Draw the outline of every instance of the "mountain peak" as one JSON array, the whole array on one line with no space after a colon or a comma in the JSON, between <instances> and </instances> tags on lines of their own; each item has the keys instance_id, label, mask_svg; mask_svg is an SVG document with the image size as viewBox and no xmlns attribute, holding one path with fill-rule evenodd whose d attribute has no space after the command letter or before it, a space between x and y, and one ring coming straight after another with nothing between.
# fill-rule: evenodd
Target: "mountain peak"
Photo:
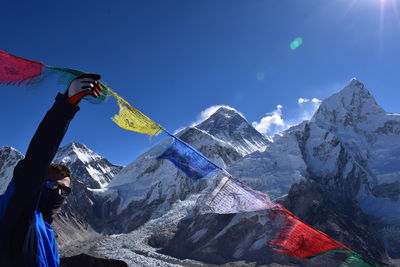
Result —
<instances>
[{"instance_id":1,"label":"mountain peak","mask_svg":"<svg viewBox=\"0 0 400 267\"><path fill-rule=\"evenodd\" d=\"M217 111L213 113L210 117L215 116L223 116L228 119L230 118L234 118L238 116L242 118L242 119L246 119L245 118L240 112L233 108L225 106L221 106Z\"/></svg>"},{"instance_id":2,"label":"mountain peak","mask_svg":"<svg viewBox=\"0 0 400 267\"><path fill-rule=\"evenodd\" d=\"M4 147L0 147L1 154L2 153L19 153L20 155L20 152L16 149L10 146L2 146Z\"/></svg>"},{"instance_id":3,"label":"mountain peak","mask_svg":"<svg viewBox=\"0 0 400 267\"><path fill-rule=\"evenodd\" d=\"M66 149L70 149L75 150L77 149L90 150L87 146L81 143L77 142L71 142L61 148Z\"/></svg>"},{"instance_id":4,"label":"mountain peak","mask_svg":"<svg viewBox=\"0 0 400 267\"><path fill-rule=\"evenodd\" d=\"M217 109L209 118L196 126L196 128L203 130L216 137L227 142L237 148L239 152L243 155L259 150L264 150L270 143L267 138L253 128L247 121L241 113L230 107L222 106Z\"/></svg>"},{"instance_id":5,"label":"mountain peak","mask_svg":"<svg viewBox=\"0 0 400 267\"><path fill-rule=\"evenodd\" d=\"M243 115L234 109L226 106L221 106L210 116L205 120L196 126L197 128L208 131L216 128L218 129L222 129L221 127L225 128L226 124L230 126L230 128L235 128L244 123L248 124L246 120Z\"/></svg>"},{"instance_id":6,"label":"mountain peak","mask_svg":"<svg viewBox=\"0 0 400 267\"><path fill-rule=\"evenodd\" d=\"M354 88L356 87L362 89L364 88L364 84L361 82L355 77L354 77L352 78L351 78L347 85L346 84L345 88L349 87Z\"/></svg>"},{"instance_id":7,"label":"mountain peak","mask_svg":"<svg viewBox=\"0 0 400 267\"><path fill-rule=\"evenodd\" d=\"M76 142L71 142L59 149L53 161L55 162L64 164L74 170L74 176L78 177L77 179L91 188L99 188L103 187L109 183L114 175L123 167L112 164L106 159L96 153L83 144Z\"/></svg>"},{"instance_id":8,"label":"mountain peak","mask_svg":"<svg viewBox=\"0 0 400 267\"><path fill-rule=\"evenodd\" d=\"M364 84L355 78L352 78L342 90L322 101L321 105L311 120L321 125L337 127L346 126L354 126L365 122L375 116L379 116L385 114L385 112L377 103L375 99L364 85Z\"/></svg>"}]
</instances>

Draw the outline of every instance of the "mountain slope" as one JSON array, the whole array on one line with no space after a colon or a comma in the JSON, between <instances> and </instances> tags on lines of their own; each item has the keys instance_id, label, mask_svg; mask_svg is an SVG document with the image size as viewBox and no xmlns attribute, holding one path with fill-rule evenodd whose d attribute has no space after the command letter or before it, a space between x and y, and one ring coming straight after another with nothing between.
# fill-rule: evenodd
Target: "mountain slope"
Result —
<instances>
[{"instance_id":1,"label":"mountain slope","mask_svg":"<svg viewBox=\"0 0 400 267\"><path fill-rule=\"evenodd\" d=\"M14 168L18 162L19 161L25 157L20 153L20 152L15 149L11 147L1 147L0 150L0 194L3 194L5 192L6 188L12 177Z\"/></svg>"}]
</instances>

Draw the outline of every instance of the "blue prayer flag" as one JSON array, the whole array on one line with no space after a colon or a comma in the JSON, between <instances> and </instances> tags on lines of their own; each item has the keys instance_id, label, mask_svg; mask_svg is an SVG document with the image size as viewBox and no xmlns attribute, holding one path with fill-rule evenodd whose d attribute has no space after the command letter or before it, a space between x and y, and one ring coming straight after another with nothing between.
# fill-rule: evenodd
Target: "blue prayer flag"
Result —
<instances>
[{"instance_id":1,"label":"blue prayer flag","mask_svg":"<svg viewBox=\"0 0 400 267\"><path fill-rule=\"evenodd\" d=\"M208 159L195 149L189 145L172 135L173 139L173 142L169 148L161 154L158 158L170 160L175 166L186 174L190 178L194 180L198 180L206 177L218 170L222 169L213 163L208 160Z\"/></svg>"}]
</instances>

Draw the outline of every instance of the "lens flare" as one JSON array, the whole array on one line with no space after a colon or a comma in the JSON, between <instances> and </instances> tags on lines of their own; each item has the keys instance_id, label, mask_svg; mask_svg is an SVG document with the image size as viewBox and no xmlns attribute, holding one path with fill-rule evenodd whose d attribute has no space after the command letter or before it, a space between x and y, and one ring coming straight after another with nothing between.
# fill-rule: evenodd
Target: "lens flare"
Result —
<instances>
[{"instance_id":1,"label":"lens flare","mask_svg":"<svg viewBox=\"0 0 400 267\"><path fill-rule=\"evenodd\" d=\"M297 38L293 41L291 42L290 46L291 50L295 50L301 46L303 42L303 39L300 37Z\"/></svg>"}]
</instances>

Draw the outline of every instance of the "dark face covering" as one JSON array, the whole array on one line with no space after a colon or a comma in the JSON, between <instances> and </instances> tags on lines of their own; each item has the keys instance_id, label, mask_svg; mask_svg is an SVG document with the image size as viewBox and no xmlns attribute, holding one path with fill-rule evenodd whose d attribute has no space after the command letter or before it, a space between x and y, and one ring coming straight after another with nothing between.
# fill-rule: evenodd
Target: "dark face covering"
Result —
<instances>
[{"instance_id":1,"label":"dark face covering","mask_svg":"<svg viewBox=\"0 0 400 267\"><path fill-rule=\"evenodd\" d=\"M39 209L41 212L43 216L44 221L49 222L47 223L52 223L53 217L57 212L58 210L62 205L65 200L65 197L61 196L57 191L48 189L49 188L44 188L42 191L41 197L39 201Z\"/></svg>"}]
</instances>

